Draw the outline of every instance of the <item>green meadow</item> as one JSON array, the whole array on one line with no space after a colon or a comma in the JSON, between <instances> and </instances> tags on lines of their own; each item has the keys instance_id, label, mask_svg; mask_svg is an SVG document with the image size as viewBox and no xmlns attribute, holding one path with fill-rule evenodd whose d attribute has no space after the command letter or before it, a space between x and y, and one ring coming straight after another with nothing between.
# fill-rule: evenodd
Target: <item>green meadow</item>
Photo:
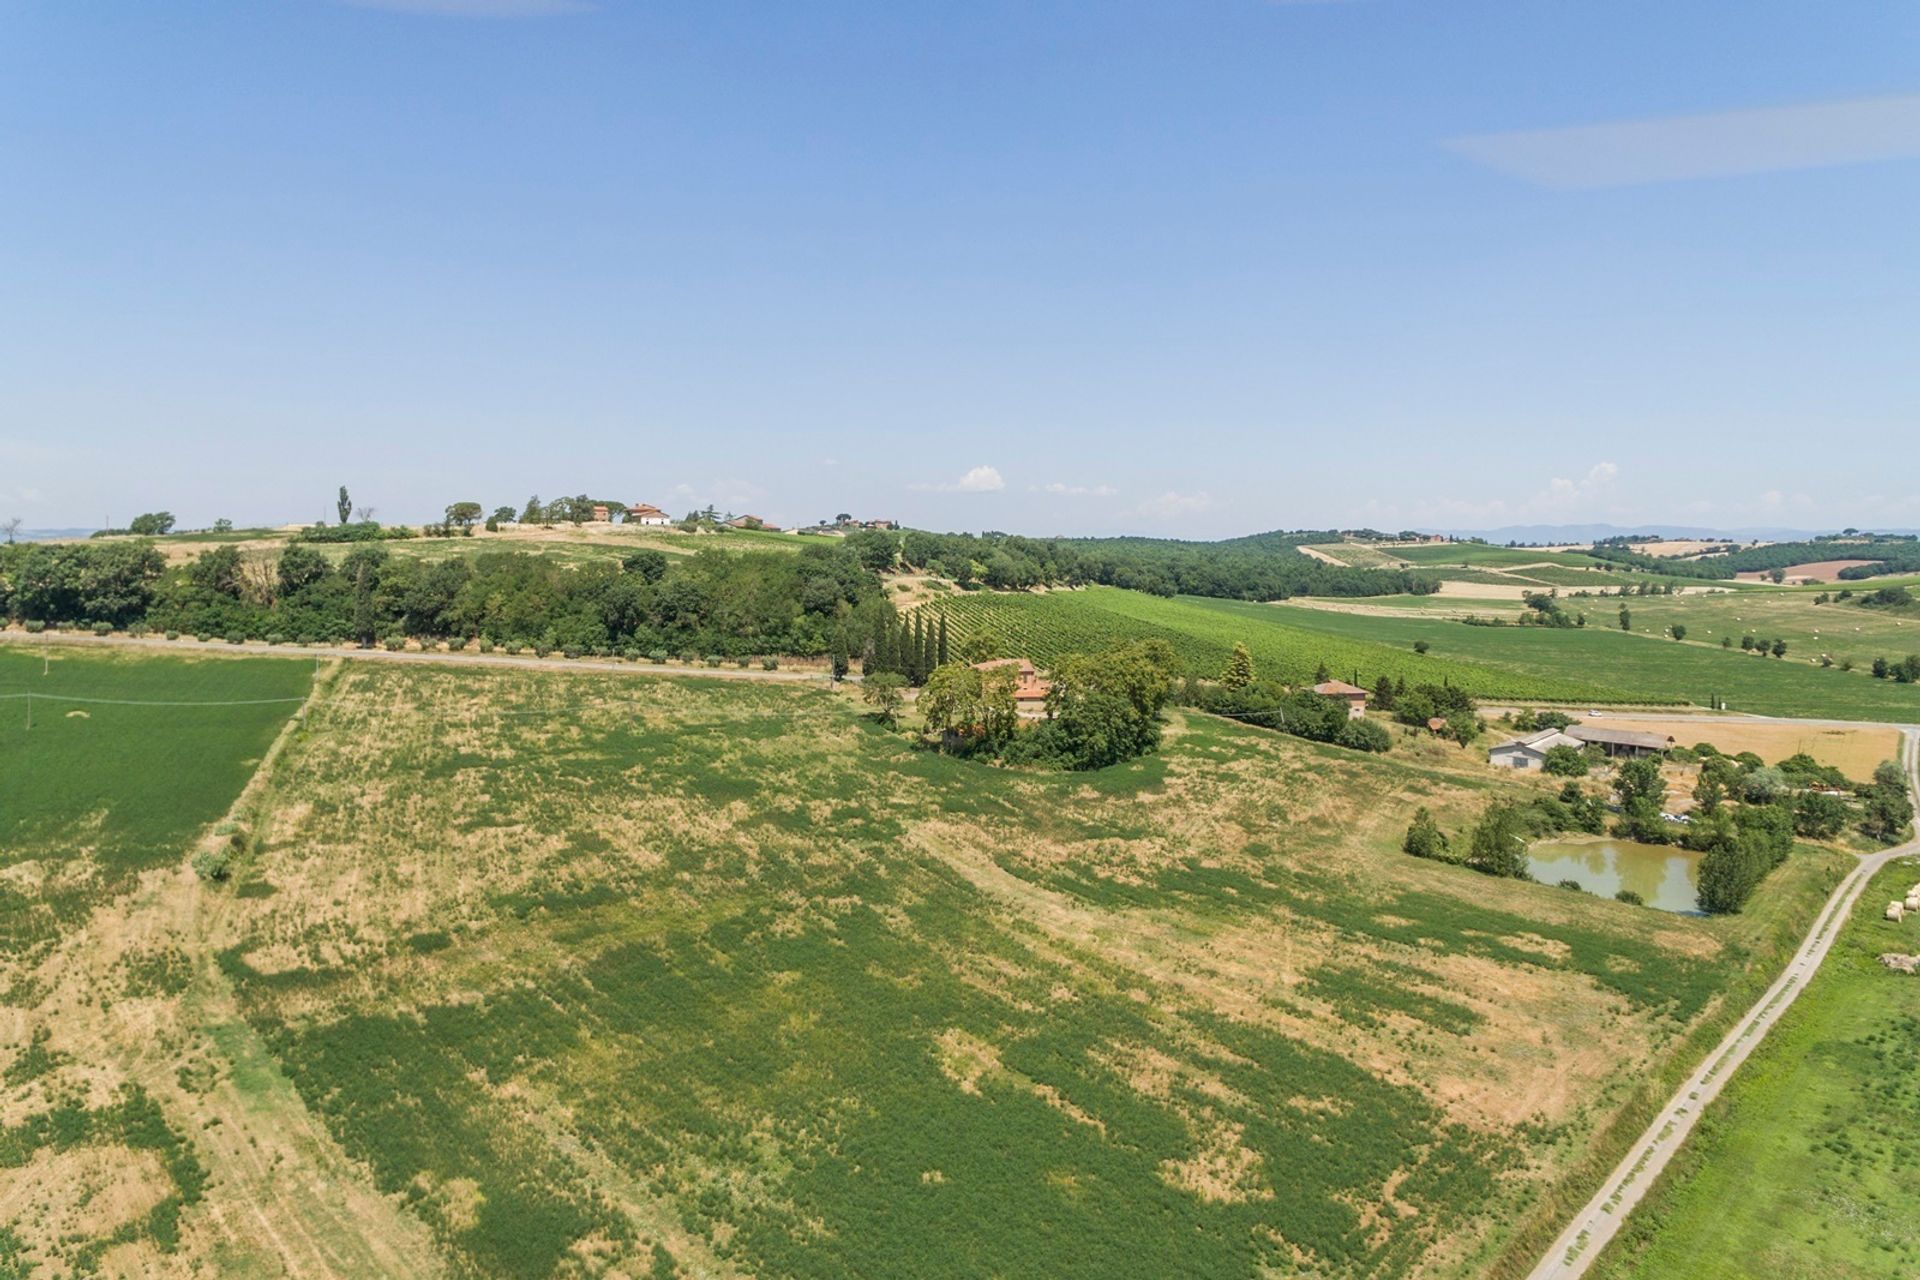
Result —
<instances>
[{"instance_id":1,"label":"green meadow","mask_svg":"<svg viewBox=\"0 0 1920 1280\"><path fill-rule=\"evenodd\" d=\"M1907 723L1920 721L1920 686L1874 680L1864 672L1820 667L1792 649L1784 659L1756 657L1738 650L1622 632L1617 627L1617 601L1567 601L1568 608L1587 607L1590 624L1586 628L1500 627L1472 626L1460 621L1374 615L1297 606L1274 606L1208 601L1200 606L1253 620L1263 611L1281 613L1289 626L1328 638L1398 648L1423 640L1430 645L1428 657L1497 670L1515 678L1570 681L1582 676L1610 688L1634 691L1637 702L1684 701L1707 707L1716 697L1733 710L1770 715ZM1642 597L1624 601L1637 619ZM1460 683L1492 696L1503 696L1464 681Z\"/></svg>"},{"instance_id":2,"label":"green meadow","mask_svg":"<svg viewBox=\"0 0 1920 1280\"><path fill-rule=\"evenodd\" d=\"M1817 976L1702 1117L1687 1144L1592 1273L1603 1280L1654 1280L1682 1274L1702 1280L1744 1280L1748 1277L1832 1277L1838 1280L1892 1280L1920 1273L1920 1196L1910 1176L1920 1145L1920 979L1889 971L1876 959L1882 952L1920 952L1920 921L1885 922L1880 909L1920 878L1920 861L1909 859L1889 865L1869 886Z\"/></svg>"},{"instance_id":3,"label":"green meadow","mask_svg":"<svg viewBox=\"0 0 1920 1280\"><path fill-rule=\"evenodd\" d=\"M239 871L218 959L246 1016L308 1107L384 1195L426 1224L455 1275L544 1276L579 1267L658 1275L1477 1276L1513 1267L1551 1227L1562 1193L1612 1160L1619 1134L1733 994L1750 990L1823 891L1831 868L1797 858L1771 883L1767 909L1723 921L1679 917L1406 858L1396 850L1410 806L1424 803L1457 829L1492 795L1532 785L1471 769L1356 755L1198 716L1175 716L1162 752L1092 775L1017 774L917 750L823 689L364 664L348 667L292 743L256 850Z\"/></svg>"},{"instance_id":4,"label":"green meadow","mask_svg":"<svg viewBox=\"0 0 1920 1280\"><path fill-rule=\"evenodd\" d=\"M0 869L14 872L0 880L0 952L31 950L49 942L94 905L126 889L141 870L183 861L194 837L228 808L279 729L308 692L313 672L311 661L252 658L148 657L68 645L0 645L0 840Z\"/></svg>"},{"instance_id":5,"label":"green meadow","mask_svg":"<svg viewBox=\"0 0 1920 1280\"><path fill-rule=\"evenodd\" d=\"M1235 643L1247 644L1260 675L1296 682L1309 679L1321 665L1342 679L1358 678L1370 687L1385 673L1414 682L1450 682L1487 697L1592 700L1604 702L1642 701L1631 685L1621 685L1578 671L1517 671L1450 655L1417 655L1409 642L1331 633L1314 625L1307 609L1282 611L1269 606L1194 597L1163 598L1114 588L1094 587L1037 595L976 592L938 602L930 608L949 613L956 638L977 637L996 652L1029 656L1041 663L1127 639L1156 638L1168 641L1192 674L1210 678L1222 671Z\"/></svg>"}]
</instances>

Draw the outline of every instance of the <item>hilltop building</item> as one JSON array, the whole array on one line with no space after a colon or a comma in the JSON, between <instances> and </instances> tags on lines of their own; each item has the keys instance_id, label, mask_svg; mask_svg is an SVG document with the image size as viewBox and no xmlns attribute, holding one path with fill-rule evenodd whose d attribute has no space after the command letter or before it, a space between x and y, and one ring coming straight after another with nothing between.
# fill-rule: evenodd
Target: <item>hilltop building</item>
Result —
<instances>
[{"instance_id":1,"label":"hilltop building","mask_svg":"<svg viewBox=\"0 0 1920 1280\"><path fill-rule=\"evenodd\" d=\"M1316 694L1337 699L1346 702L1348 719L1359 719L1365 715L1368 691L1363 688L1338 680L1329 680L1314 685L1312 691Z\"/></svg>"}]
</instances>

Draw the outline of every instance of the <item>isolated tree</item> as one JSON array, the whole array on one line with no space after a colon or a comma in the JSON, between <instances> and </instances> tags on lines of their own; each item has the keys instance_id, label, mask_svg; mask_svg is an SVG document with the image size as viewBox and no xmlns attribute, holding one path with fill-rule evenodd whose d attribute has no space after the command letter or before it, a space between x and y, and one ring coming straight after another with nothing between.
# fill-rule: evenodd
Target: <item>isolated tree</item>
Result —
<instances>
[{"instance_id":1,"label":"isolated tree","mask_svg":"<svg viewBox=\"0 0 1920 1280\"><path fill-rule=\"evenodd\" d=\"M353 511L353 507L348 489L344 484L338 487L336 506L338 521L342 526L349 523Z\"/></svg>"},{"instance_id":2,"label":"isolated tree","mask_svg":"<svg viewBox=\"0 0 1920 1280\"><path fill-rule=\"evenodd\" d=\"M1675 623L1670 626L1670 634L1675 641L1683 641L1687 633L1687 627L1681 623Z\"/></svg>"},{"instance_id":3,"label":"isolated tree","mask_svg":"<svg viewBox=\"0 0 1920 1280\"><path fill-rule=\"evenodd\" d=\"M950 662L949 643L948 617L943 609L939 616L938 631L936 646L936 667L946 665Z\"/></svg>"},{"instance_id":4,"label":"isolated tree","mask_svg":"<svg viewBox=\"0 0 1920 1280\"><path fill-rule=\"evenodd\" d=\"M14 544L18 532L24 522L22 518L17 516L12 516L0 522L0 531L4 531L8 545Z\"/></svg>"},{"instance_id":5,"label":"isolated tree","mask_svg":"<svg viewBox=\"0 0 1920 1280\"><path fill-rule=\"evenodd\" d=\"M481 504L475 501L459 501L445 507L445 521L448 526L469 529L481 517L483 510Z\"/></svg>"},{"instance_id":6,"label":"isolated tree","mask_svg":"<svg viewBox=\"0 0 1920 1280\"><path fill-rule=\"evenodd\" d=\"M1525 846L1516 809L1509 803L1495 803L1489 807L1473 830L1465 860L1467 865L1485 874L1508 878L1527 879L1529 875Z\"/></svg>"},{"instance_id":7,"label":"isolated tree","mask_svg":"<svg viewBox=\"0 0 1920 1280\"><path fill-rule=\"evenodd\" d=\"M510 523L515 521L515 509L510 505L502 505L495 508L490 519L496 523Z\"/></svg>"},{"instance_id":8,"label":"isolated tree","mask_svg":"<svg viewBox=\"0 0 1920 1280\"><path fill-rule=\"evenodd\" d=\"M1772 642L1771 649L1772 654L1777 658L1783 657L1787 651L1788 647L1787 643L1782 639L1776 639Z\"/></svg>"},{"instance_id":9,"label":"isolated tree","mask_svg":"<svg viewBox=\"0 0 1920 1280\"><path fill-rule=\"evenodd\" d=\"M1430 642L1426 640L1422 639L1413 642L1412 647L1416 654L1424 655L1430 650Z\"/></svg>"},{"instance_id":10,"label":"isolated tree","mask_svg":"<svg viewBox=\"0 0 1920 1280\"><path fill-rule=\"evenodd\" d=\"M375 521L378 509L370 505L363 505L356 508L353 514L354 521L360 523L371 523Z\"/></svg>"},{"instance_id":11,"label":"isolated tree","mask_svg":"<svg viewBox=\"0 0 1920 1280\"><path fill-rule=\"evenodd\" d=\"M150 536L159 536L168 533L174 526L176 522L172 513L164 511L144 513L133 518L129 526L129 532L137 535Z\"/></svg>"},{"instance_id":12,"label":"isolated tree","mask_svg":"<svg viewBox=\"0 0 1920 1280\"><path fill-rule=\"evenodd\" d=\"M897 723L899 712L904 700L905 677L894 671L880 671L862 678L862 697L867 704L875 708L877 717L881 723L890 727Z\"/></svg>"},{"instance_id":13,"label":"isolated tree","mask_svg":"<svg viewBox=\"0 0 1920 1280\"><path fill-rule=\"evenodd\" d=\"M222 534L232 532L234 525L230 518L221 517L215 520L212 527L213 532Z\"/></svg>"},{"instance_id":14,"label":"isolated tree","mask_svg":"<svg viewBox=\"0 0 1920 1280\"><path fill-rule=\"evenodd\" d=\"M1249 652L1244 643L1236 642L1221 678L1221 685L1227 689L1236 690L1245 689L1253 683L1255 676L1253 661Z\"/></svg>"},{"instance_id":15,"label":"isolated tree","mask_svg":"<svg viewBox=\"0 0 1920 1280\"><path fill-rule=\"evenodd\" d=\"M1623 606L1618 613L1618 623L1621 630L1626 631L1631 631L1631 614L1629 609Z\"/></svg>"},{"instance_id":16,"label":"isolated tree","mask_svg":"<svg viewBox=\"0 0 1920 1280\"><path fill-rule=\"evenodd\" d=\"M1448 840L1426 807L1420 806L1416 811L1403 840L1402 851L1413 856L1425 858L1443 858L1448 851Z\"/></svg>"},{"instance_id":17,"label":"isolated tree","mask_svg":"<svg viewBox=\"0 0 1920 1280\"><path fill-rule=\"evenodd\" d=\"M531 524L539 522L543 519L545 509L537 493L529 497L519 517L519 522L523 524Z\"/></svg>"},{"instance_id":18,"label":"isolated tree","mask_svg":"<svg viewBox=\"0 0 1920 1280\"><path fill-rule=\"evenodd\" d=\"M829 655L831 667L832 677L835 681L846 678L850 665L847 641L844 629L836 627L833 633Z\"/></svg>"}]
</instances>

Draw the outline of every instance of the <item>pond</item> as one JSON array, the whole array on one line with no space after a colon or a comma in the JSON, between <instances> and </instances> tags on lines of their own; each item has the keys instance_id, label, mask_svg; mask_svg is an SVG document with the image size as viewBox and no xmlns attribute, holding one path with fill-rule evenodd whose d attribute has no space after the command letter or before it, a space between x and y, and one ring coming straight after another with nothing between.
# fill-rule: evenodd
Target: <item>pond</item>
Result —
<instances>
[{"instance_id":1,"label":"pond","mask_svg":"<svg viewBox=\"0 0 1920 1280\"><path fill-rule=\"evenodd\" d=\"M1552 886L1566 879L1578 882L1584 891L1611 898L1624 887L1639 894L1647 906L1674 912L1690 913L1698 911L1696 877L1700 855L1674 846L1657 846L1608 837L1546 839L1529 847L1529 871L1536 880Z\"/></svg>"}]
</instances>

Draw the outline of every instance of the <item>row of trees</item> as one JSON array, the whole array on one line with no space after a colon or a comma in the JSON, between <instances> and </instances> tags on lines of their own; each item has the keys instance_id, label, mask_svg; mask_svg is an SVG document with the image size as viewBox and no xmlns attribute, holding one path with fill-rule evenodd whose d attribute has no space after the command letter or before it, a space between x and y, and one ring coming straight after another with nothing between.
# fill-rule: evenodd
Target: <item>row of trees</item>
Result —
<instances>
[{"instance_id":1,"label":"row of trees","mask_svg":"<svg viewBox=\"0 0 1920 1280\"><path fill-rule=\"evenodd\" d=\"M544 557L515 552L487 552L430 563L372 542L353 546L337 567L317 548L295 543L276 558L244 556L234 547L214 548L184 566L171 567L150 543L26 544L0 548L0 614L19 621L60 625L107 625L259 639L370 643L396 634L428 640L480 638L498 644L593 652L619 650L733 656L756 654L843 655L870 659L900 624L876 577L842 547L825 543L790 554L728 554L715 550L673 559L649 549L571 569Z\"/></svg>"},{"instance_id":2,"label":"row of trees","mask_svg":"<svg viewBox=\"0 0 1920 1280\"><path fill-rule=\"evenodd\" d=\"M1300 553L1300 545L1336 538L1331 532L1271 534L1216 543L1190 543L1144 538L1092 539L1036 539L1000 533L940 534L921 531L860 530L845 539L874 571L911 569L938 574L962 586L1014 590L1043 586L1113 585L1165 596L1180 594L1254 600L1274 600L1302 594L1350 596L1432 592L1438 585L1432 577L1397 570L1351 569L1325 563Z\"/></svg>"}]
</instances>

